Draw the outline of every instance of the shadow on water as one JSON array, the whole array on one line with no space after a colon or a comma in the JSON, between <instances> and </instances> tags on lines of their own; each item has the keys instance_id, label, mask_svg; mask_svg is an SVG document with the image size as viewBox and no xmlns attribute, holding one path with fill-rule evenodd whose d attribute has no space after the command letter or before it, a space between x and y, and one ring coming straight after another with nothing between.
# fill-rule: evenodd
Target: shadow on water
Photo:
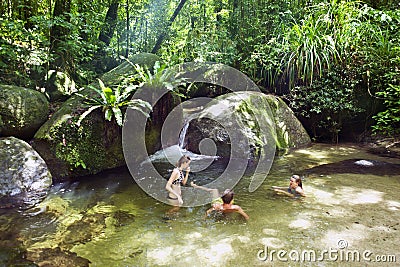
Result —
<instances>
[{"instance_id":1,"label":"shadow on water","mask_svg":"<svg viewBox=\"0 0 400 267\"><path fill-rule=\"evenodd\" d=\"M338 241L345 240L350 250L370 250L376 255L397 254L395 246L400 243L400 197L398 193L400 177L398 161L389 162L354 146L341 146L315 145L309 148L297 150L288 155L277 157L266 179L259 189L252 193L248 192L251 171L247 173L235 187L235 203L241 206L251 218L247 222L237 214L223 216L216 214L205 219L205 213L209 205L179 209L176 213L168 214L169 206L150 197L143 192L125 168L85 178L77 182L54 185L46 199L32 211L16 212L9 211L1 213L0 265L34 266L33 262L39 265L58 266L268 266L340 266L340 259L321 261L298 261L288 258L289 251L313 250L318 253L323 249L338 249ZM270 189L272 185L287 186L289 178L294 172L305 177L303 185L307 198L295 199L278 195ZM208 184L223 172L227 162L220 160L198 173L191 173L189 179L201 184ZM167 180L174 165L160 162L154 165L159 173ZM264 257L267 250L283 250L288 252L284 262L277 259L276 254L265 258L260 258L258 253L262 251ZM365 266L365 262L359 261L346 266ZM18 249L10 250L11 245Z\"/></svg>"},{"instance_id":2,"label":"shadow on water","mask_svg":"<svg viewBox=\"0 0 400 267\"><path fill-rule=\"evenodd\" d=\"M325 164L311 168L306 170L306 174L315 174L319 175L336 174L342 173L363 174L370 174L379 176L388 175L400 175L400 164L397 164L386 162L374 160L356 159L348 159L340 162Z\"/></svg>"}]
</instances>

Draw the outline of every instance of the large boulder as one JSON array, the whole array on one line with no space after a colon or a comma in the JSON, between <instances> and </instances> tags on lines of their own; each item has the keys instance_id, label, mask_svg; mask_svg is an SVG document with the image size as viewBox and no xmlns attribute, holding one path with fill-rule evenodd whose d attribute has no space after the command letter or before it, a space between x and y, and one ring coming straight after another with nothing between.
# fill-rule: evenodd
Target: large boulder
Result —
<instances>
[{"instance_id":1,"label":"large boulder","mask_svg":"<svg viewBox=\"0 0 400 267\"><path fill-rule=\"evenodd\" d=\"M50 101L65 100L75 92L77 91L77 89L75 85L75 82L65 73L54 70L49 70L47 76L45 93L46 93L50 100Z\"/></svg>"},{"instance_id":2,"label":"large boulder","mask_svg":"<svg viewBox=\"0 0 400 267\"><path fill-rule=\"evenodd\" d=\"M276 125L275 129L277 134L277 148L283 150L290 148L296 148L303 147L307 146L311 144L311 140L307 132L301 123L297 118L294 113L281 98L271 95L264 95L268 100L269 105L272 111Z\"/></svg>"},{"instance_id":3,"label":"large boulder","mask_svg":"<svg viewBox=\"0 0 400 267\"><path fill-rule=\"evenodd\" d=\"M67 100L37 132L32 142L33 146L46 161L53 175L53 178L59 181L69 178L98 173L104 170L122 166L126 164L123 153L122 144L122 131L120 126L118 126L114 120L109 122L104 119L104 115L102 111L98 109L91 113L84 119L79 128L76 123L81 114L88 109L81 97L74 95ZM120 84L128 77L132 76L136 72L132 64L138 64L142 66L146 65L150 70L155 63L160 60L156 55L144 53L133 56L130 60L131 64L126 61L100 78L107 87L114 87ZM91 89L86 88L79 92L83 95L89 95L92 97L98 97ZM90 85L99 88L98 82L96 81Z\"/></svg>"},{"instance_id":4,"label":"large boulder","mask_svg":"<svg viewBox=\"0 0 400 267\"><path fill-rule=\"evenodd\" d=\"M9 85L0 85L0 136L15 136L24 139L28 139L34 136L35 133L43 123L47 120L49 112L49 104L46 98L42 93L35 90Z\"/></svg>"},{"instance_id":5,"label":"large boulder","mask_svg":"<svg viewBox=\"0 0 400 267\"><path fill-rule=\"evenodd\" d=\"M26 208L36 204L42 200L47 194L48 190L52 183L52 177L45 162L35 150L28 144L26 142L13 137L9 137L7 138L0 138L0 200L0 207L4 208L17 206L21 208Z\"/></svg>"},{"instance_id":6,"label":"large boulder","mask_svg":"<svg viewBox=\"0 0 400 267\"><path fill-rule=\"evenodd\" d=\"M237 92L223 95L216 98L209 102L200 113L188 118L190 120L186 135L184 139L185 148L196 153L200 153L202 140L209 138L216 144L217 152L217 156L229 157L233 146L243 146L238 150L247 152L252 156L258 156L261 151L267 144L275 143L277 149L282 150L310 145L311 141L309 136L302 125L295 116L288 106L278 97L257 92ZM237 141L231 141L232 137Z\"/></svg>"}]
</instances>

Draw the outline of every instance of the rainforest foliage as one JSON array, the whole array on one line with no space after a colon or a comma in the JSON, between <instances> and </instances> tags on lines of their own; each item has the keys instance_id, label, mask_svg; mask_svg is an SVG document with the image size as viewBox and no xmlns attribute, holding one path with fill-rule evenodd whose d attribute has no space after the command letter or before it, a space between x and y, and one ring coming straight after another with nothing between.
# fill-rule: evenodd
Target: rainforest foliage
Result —
<instances>
[{"instance_id":1,"label":"rainforest foliage","mask_svg":"<svg viewBox=\"0 0 400 267\"><path fill-rule=\"evenodd\" d=\"M314 138L336 141L346 133L352 132L358 135L374 132L381 135L396 136L400 135L400 5L397 0L214 0L98 0L91 1L73 0L0 0L0 83L17 85L40 90L45 86L46 77L49 70L57 70L68 74L79 86L85 86L132 55L141 52L157 53L167 65L191 61L211 61L224 63L243 71L266 92L283 96L299 117Z\"/></svg>"}]
</instances>

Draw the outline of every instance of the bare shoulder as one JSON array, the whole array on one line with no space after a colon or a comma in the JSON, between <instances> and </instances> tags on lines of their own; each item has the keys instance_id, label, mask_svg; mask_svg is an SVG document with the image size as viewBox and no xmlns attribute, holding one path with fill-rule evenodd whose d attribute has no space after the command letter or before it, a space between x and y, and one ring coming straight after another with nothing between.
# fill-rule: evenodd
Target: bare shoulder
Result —
<instances>
[{"instance_id":1,"label":"bare shoulder","mask_svg":"<svg viewBox=\"0 0 400 267\"><path fill-rule=\"evenodd\" d=\"M230 207L234 210L242 210L242 208L238 205L233 205Z\"/></svg>"},{"instance_id":2,"label":"bare shoulder","mask_svg":"<svg viewBox=\"0 0 400 267\"><path fill-rule=\"evenodd\" d=\"M242 208L238 205L232 205L229 207L223 207L222 206L223 212L234 212L242 210Z\"/></svg>"},{"instance_id":3,"label":"bare shoulder","mask_svg":"<svg viewBox=\"0 0 400 267\"><path fill-rule=\"evenodd\" d=\"M304 190L302 188L298 187L296 188L296 192L303 196L305 196Z\"/></svg>"},{"instance_id":4,"label":"bare shoulder","mask_svg":"<svg viewBox=\"0 0 400 267\"><path fill-rule=\"evenodd\" d=\"M171 174L171 176L177 177L177 175L178 177L180 173L178 168L174 168Z\"/></svg>"},{"instance_id":5,"label":"bare shoulder","mask_svg":"<svg viewBox=\"0 0 400 267\"><path fill-rule=\"evenodd\" d=\"M171 182L174 181L179 174L179 170L176 168L174 168L170 176L169 181L169 182L173 183Z\"/></svg>"}]
</instances>

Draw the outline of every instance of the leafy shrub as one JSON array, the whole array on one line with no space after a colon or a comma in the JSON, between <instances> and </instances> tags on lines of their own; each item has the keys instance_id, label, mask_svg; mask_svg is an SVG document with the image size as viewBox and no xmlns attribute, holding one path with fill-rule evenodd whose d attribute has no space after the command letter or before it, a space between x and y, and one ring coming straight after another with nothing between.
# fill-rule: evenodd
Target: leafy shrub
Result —
<instances>
[{"instance_id":1,"label":"leafy shrub","mask_svg":"<svg viewBox=\"0 0 400 267\"><path fill-rule=\"evenodd\" d=\"M131 95L137 88L137 86L118 87L114 90L109 87L106 87L102 81L98 79L100 90L92 86L88 87L98 94L101 98L96 98L83 95L79 94L78 95L86 99L89 106L90 104L90 108L83 113L78 120L77 125L79 126L83 119L96 109L101 108L104 113L106 120L111 121L114 116L119 127L123 125L123 117L122 113L121 108L128 107L135 109L140 111L147 116L149 114L142 110L151 110L150 104L144 101L137 99L130 100Z\"/></svg>"},{"instance_id":2,"label":"leafy shrub","mask_svg":"<svg viewBox=\"0 0 400 267\"><path fill-rule=\"evenodd\" d=\"M376 124L372 127L375 134L376 133L381 133L390 136L394 136L400 134L400 86L391 85L384 91L375 93L380 97L384 99L384 103L387 109L381 112L379 112L376 116L372 117L376 120Z\"/></svg>"},{"instance_id":3,"label":"leafy shrub","mask_svg":"<svg viewBox=\"0 0 400 267\"><path fill-rule=\"evenodd\" d=\"M340 70L334 69L321 79L316 80L312 85L306 86L298 86L293 89L288 97L290 100L290 105L301 117L306 118L309 122L314 138L318 138L320 133L330 133L331 141L338 142L338 137L345 121L352 118L363 110L359 107L355 93L355 89L362 79L348 70Z\"/></svg>"},{"instance_id":4,"label":"leafy shrub","mask_svg":"<svg viewBox=\"0 0 400 267\"><path fill-rule=\"evenodd\" d=\"M0 18L0 27L1 31L0 40L0 82L7 84L13 84L26 87L34 87L30 78L32 71L45 73L45 71L41 69L41 65L46 60L47 56L44 50L40 48L40 44L43 40L42 36L33 29L27 30L24 26L24 22L19 20L14 20L12 21Z\"/></svg>"}]
</instances>

